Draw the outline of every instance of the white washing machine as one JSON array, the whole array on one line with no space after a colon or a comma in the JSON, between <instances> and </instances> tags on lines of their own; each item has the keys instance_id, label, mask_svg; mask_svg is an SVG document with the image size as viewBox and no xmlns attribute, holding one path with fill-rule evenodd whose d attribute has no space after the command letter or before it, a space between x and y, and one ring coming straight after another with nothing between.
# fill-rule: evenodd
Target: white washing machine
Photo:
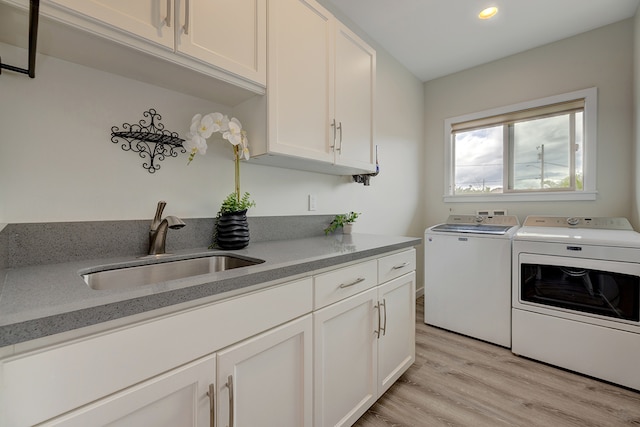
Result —
<instances>
[{"instance_id":1,"label":"white washing machine","mask_svg":"<svg viewBox=\"0 0 640 427\"><path fill-rule=\"evenodd\" d=\"M451 215L445 223L428 228L425 232L425 283L424 290L425 312L425 323L509 348L511 347L511 258L512 240L519 227L519 222L516 216L509 215L493 216L465 215Z\"/></svg>"}]
</instances>

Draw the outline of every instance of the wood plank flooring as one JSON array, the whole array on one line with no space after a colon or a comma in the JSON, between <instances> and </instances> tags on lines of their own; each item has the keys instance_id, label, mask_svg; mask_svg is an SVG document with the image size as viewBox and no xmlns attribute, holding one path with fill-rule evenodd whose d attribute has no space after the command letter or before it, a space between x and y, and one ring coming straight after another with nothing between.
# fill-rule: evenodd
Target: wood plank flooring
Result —
<instances>
[{"instance_id":1,"label":"wood plank flooring","mask_svg":"<svg viewBox=\"0 0 640 427\"><path fill-rule=\"evenodd\" d=\"M514 355L508 349L425 325L423 321L423 298L417 300L416 331L416 363L355 423L357 427L488 426L533 426L556 427L572 426L589 427L640 426L640 393ZM638 355L638 369L640 369L640 355Z\"/></svg>"}]
</instances>

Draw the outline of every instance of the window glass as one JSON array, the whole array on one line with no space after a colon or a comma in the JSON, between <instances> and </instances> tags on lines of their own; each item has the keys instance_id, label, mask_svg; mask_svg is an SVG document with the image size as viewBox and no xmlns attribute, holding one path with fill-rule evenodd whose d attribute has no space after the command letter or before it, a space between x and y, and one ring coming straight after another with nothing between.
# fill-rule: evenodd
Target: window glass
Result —
<instances>
[{"instance_id":1,"label":"window glass","mask_svg":"<svg viewBox=\"0 0 640 427\"><path fill-rule=\"evenodd\" d=\"M445 120L445 130L448 147L447 176L445 199L449 195L454 197L516 195L567 192L577 193L585 190L584 183L587 172L585 168L589 166L591 198L595 196L595 154L596 88L572 93L451 119ZM591 151L591 164L585 165L585 151ZM589 146L584 138L588 133L593 135Z\"/></svg>"},{"instance_id":2,"label":"window glass","mask_svg":"<svg viewBox=\"0 0 640 427\"><path fill-rule=\"evenodd\" d=\"M455 194L502 191L503 173L503 126L495 126L471 131L455 133Z\"/></svg>"},{"instance_id":3,"label":"window glass","mask_svg":"<svg viewBox=\"0 0 640 427\"><path fill-rule=\"evenodd\" d=\"M562 115L553 117L543 118L513 124L513 145L514 149L513 176L513 184L510 188L520 190L571 189L571 163L570 148L572 144L570 133L570 115Z\"/></svg>"}]
</instances>

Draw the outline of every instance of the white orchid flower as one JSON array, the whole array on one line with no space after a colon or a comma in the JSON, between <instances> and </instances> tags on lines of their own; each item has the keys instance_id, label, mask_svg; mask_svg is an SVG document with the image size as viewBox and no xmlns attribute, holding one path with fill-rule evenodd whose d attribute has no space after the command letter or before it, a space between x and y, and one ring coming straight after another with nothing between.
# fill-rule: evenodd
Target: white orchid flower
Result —
<instances>
[{"instance_id":1,"label":"white orchid flower","mask_svg":"<svg viewBox=\"0 0 640 427\"><path fill-rule=\"evenodd\" d=\"M236 146L242 143L242 127L240 123L236 118L232 118L228 124L228 130L223 133L223 138L227 139L232 145Z\"/></svg>"},{"instance_id":2,"label":"white orchid flower","mask_svg":"<svg viewBox=\"0 0 640 427\"><path fill-rule=\"evenodd\" d=\"M194 154L198 152L203 155L206 154L207 146L206 139L198 133L189 133L184 143L183 144L184 148Z\"/></svg>"},{"instance_id":3,"label":"white orchid flower","mask_svg":"<svg viewBox=\"0 0 640 427\"><path fill-rule=\"evenodd\" d=\"M241 132L241 136L242 134L241 141L241 145L240 156L241 160L243 157L246 161L250 159L250 154L248 146L248 141L245 130Z\"/></svg>"},{"instance_id":4,"label":"white orchid flower","mask_svg":"<svg viewBox=\"0 0 640 427\"><path fill-rule=\"evenodd\" d=\"M210 137L214 130L211 128L212 120L206 116L203 117L201 114L196 114L192 119L190 130L190 136L199 135L205 138Z\"/></svg>"},{"instance_id":5,"label":"white orchid flower","mask_svg":"<svg viewBox=\"0 0 640 427\"><path fill-rule=\"evenodd\" d=\"M224 132L228 130L228 125L229 121L228 117L218 112L214 113L206 115L212 120L213 124L212 126L213 132Z\"/></svg>"},{"instance_id":6,"label":"white orchid flower","mask_svg":"<svg viewBox=\"0 0 640 427\"><path fill-rule=\"evenodd\" d=\"M190 153L189 162L192 161L196 153L205 154L207 149L207 145L206 140L214 133L221 133L223 138L229 141L234 147L234 151L238 159L244 159L249 160L250 156L249 147L246 131L243 130L240 121L235 118L231 118L218 112L205 115L199 114L194 115L192 119L190 130L183 145Z\"/></svg>"}]
</instances>

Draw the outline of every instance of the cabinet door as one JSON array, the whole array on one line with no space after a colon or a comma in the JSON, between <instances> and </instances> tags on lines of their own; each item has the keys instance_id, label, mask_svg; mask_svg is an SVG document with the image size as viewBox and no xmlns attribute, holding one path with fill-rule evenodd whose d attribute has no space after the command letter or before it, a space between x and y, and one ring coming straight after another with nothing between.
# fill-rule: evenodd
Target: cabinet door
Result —
<instances>
[{"instance_id":1,"label":"cabinet door","mask_svg":"<svg viewBox=\"0 0 640 427\"><path fill-rule=\"evenodd\" d=\"M260 84L266 86L266 0L183 0L180 5L176 28L177 52L189 56Z\"/></svg>"},{"instance_id":2,"label":"cabinet door","mask_svg":"<svg viewBox=\"0 0 640 427\"><path fill-rule=\"evenodd\" d=\"M388 282L378 287L378 301L382 308L382 332L378 341L378 391L379 395L383 394L408 368L415 360L415 271Z\"/></svg>"},{"instance_id":3,"label":"cabinet door","mask_svg":"<svg viewBox=\"0 0 640 427\"><path fill-rule=\"evenodd\" d=\"M141 0L137 1L125 0L50 0L50 2L104 23L115 29L122 30L174 50L174 34L172 18L173 12L173 0Z\"/></svg>"},{"instance_id":4,"label":"cabinet door","mask_svg":"<svg viewBox=\"0 0 640 427\"><path fill-rule=\"evenodd\" d=\"M95 426L126 427L152 426L157 427L173 427L177 426L205 427L211 425L211 418L214 414L208 394L210 386L214 384L216 365L215 355L211 355L98 401L85 407L39 425L44 426L77 427Z\"/></svg>"},{"instance_id":5,"label":"cabinet door","mask_svg":"<svg viewBox=\"0 0 640 427\"><path fill-rule=\"evenodd\" d=\"M376 331L378 326L377 289L373 288L329 306L314 313L314 346L315 350L314 371L314 407L315 426L350 426L377 400L377 344Z\"/></svg>"},{"instance_id":6,"label":"cabinet door","mask_svg":"<svg viewBox=\"0 0 640 427\"><path fill-rule=\"evenodd\" d=\"M376 55L375 51L351 31L341 23L337 22L335 45L335 117L337 124L336 163L340 165L375 171L374 146L374 100L376 65Z\"/></svg>"},{"instance_id":7,"label":"cabinet door","mask_svg":"<svg viewBox=\"0 0 640 427\"><path fill-rule=\"evenodd\" d=\"M311 314L242 342L218 353L218 398L217 425L222 426L247 427L262 426L295 427L312 426L312 319Z\"/></svg>"},{"instance_id":8,"label":"cabinet door","mask_svg":"<svg viewBox=\"0 0 640 427\"><path fill-rule=\"evenodd\" d=\"M269 3L269 78L267 91L268 95L268 152L331 163L334 159L333 145L333 132L329 118L333 116L332 91L333 83L333 62L331 45L332 39L333 17L323 8L313 0L279 0Z\"/></svg>"}]
</instances>

